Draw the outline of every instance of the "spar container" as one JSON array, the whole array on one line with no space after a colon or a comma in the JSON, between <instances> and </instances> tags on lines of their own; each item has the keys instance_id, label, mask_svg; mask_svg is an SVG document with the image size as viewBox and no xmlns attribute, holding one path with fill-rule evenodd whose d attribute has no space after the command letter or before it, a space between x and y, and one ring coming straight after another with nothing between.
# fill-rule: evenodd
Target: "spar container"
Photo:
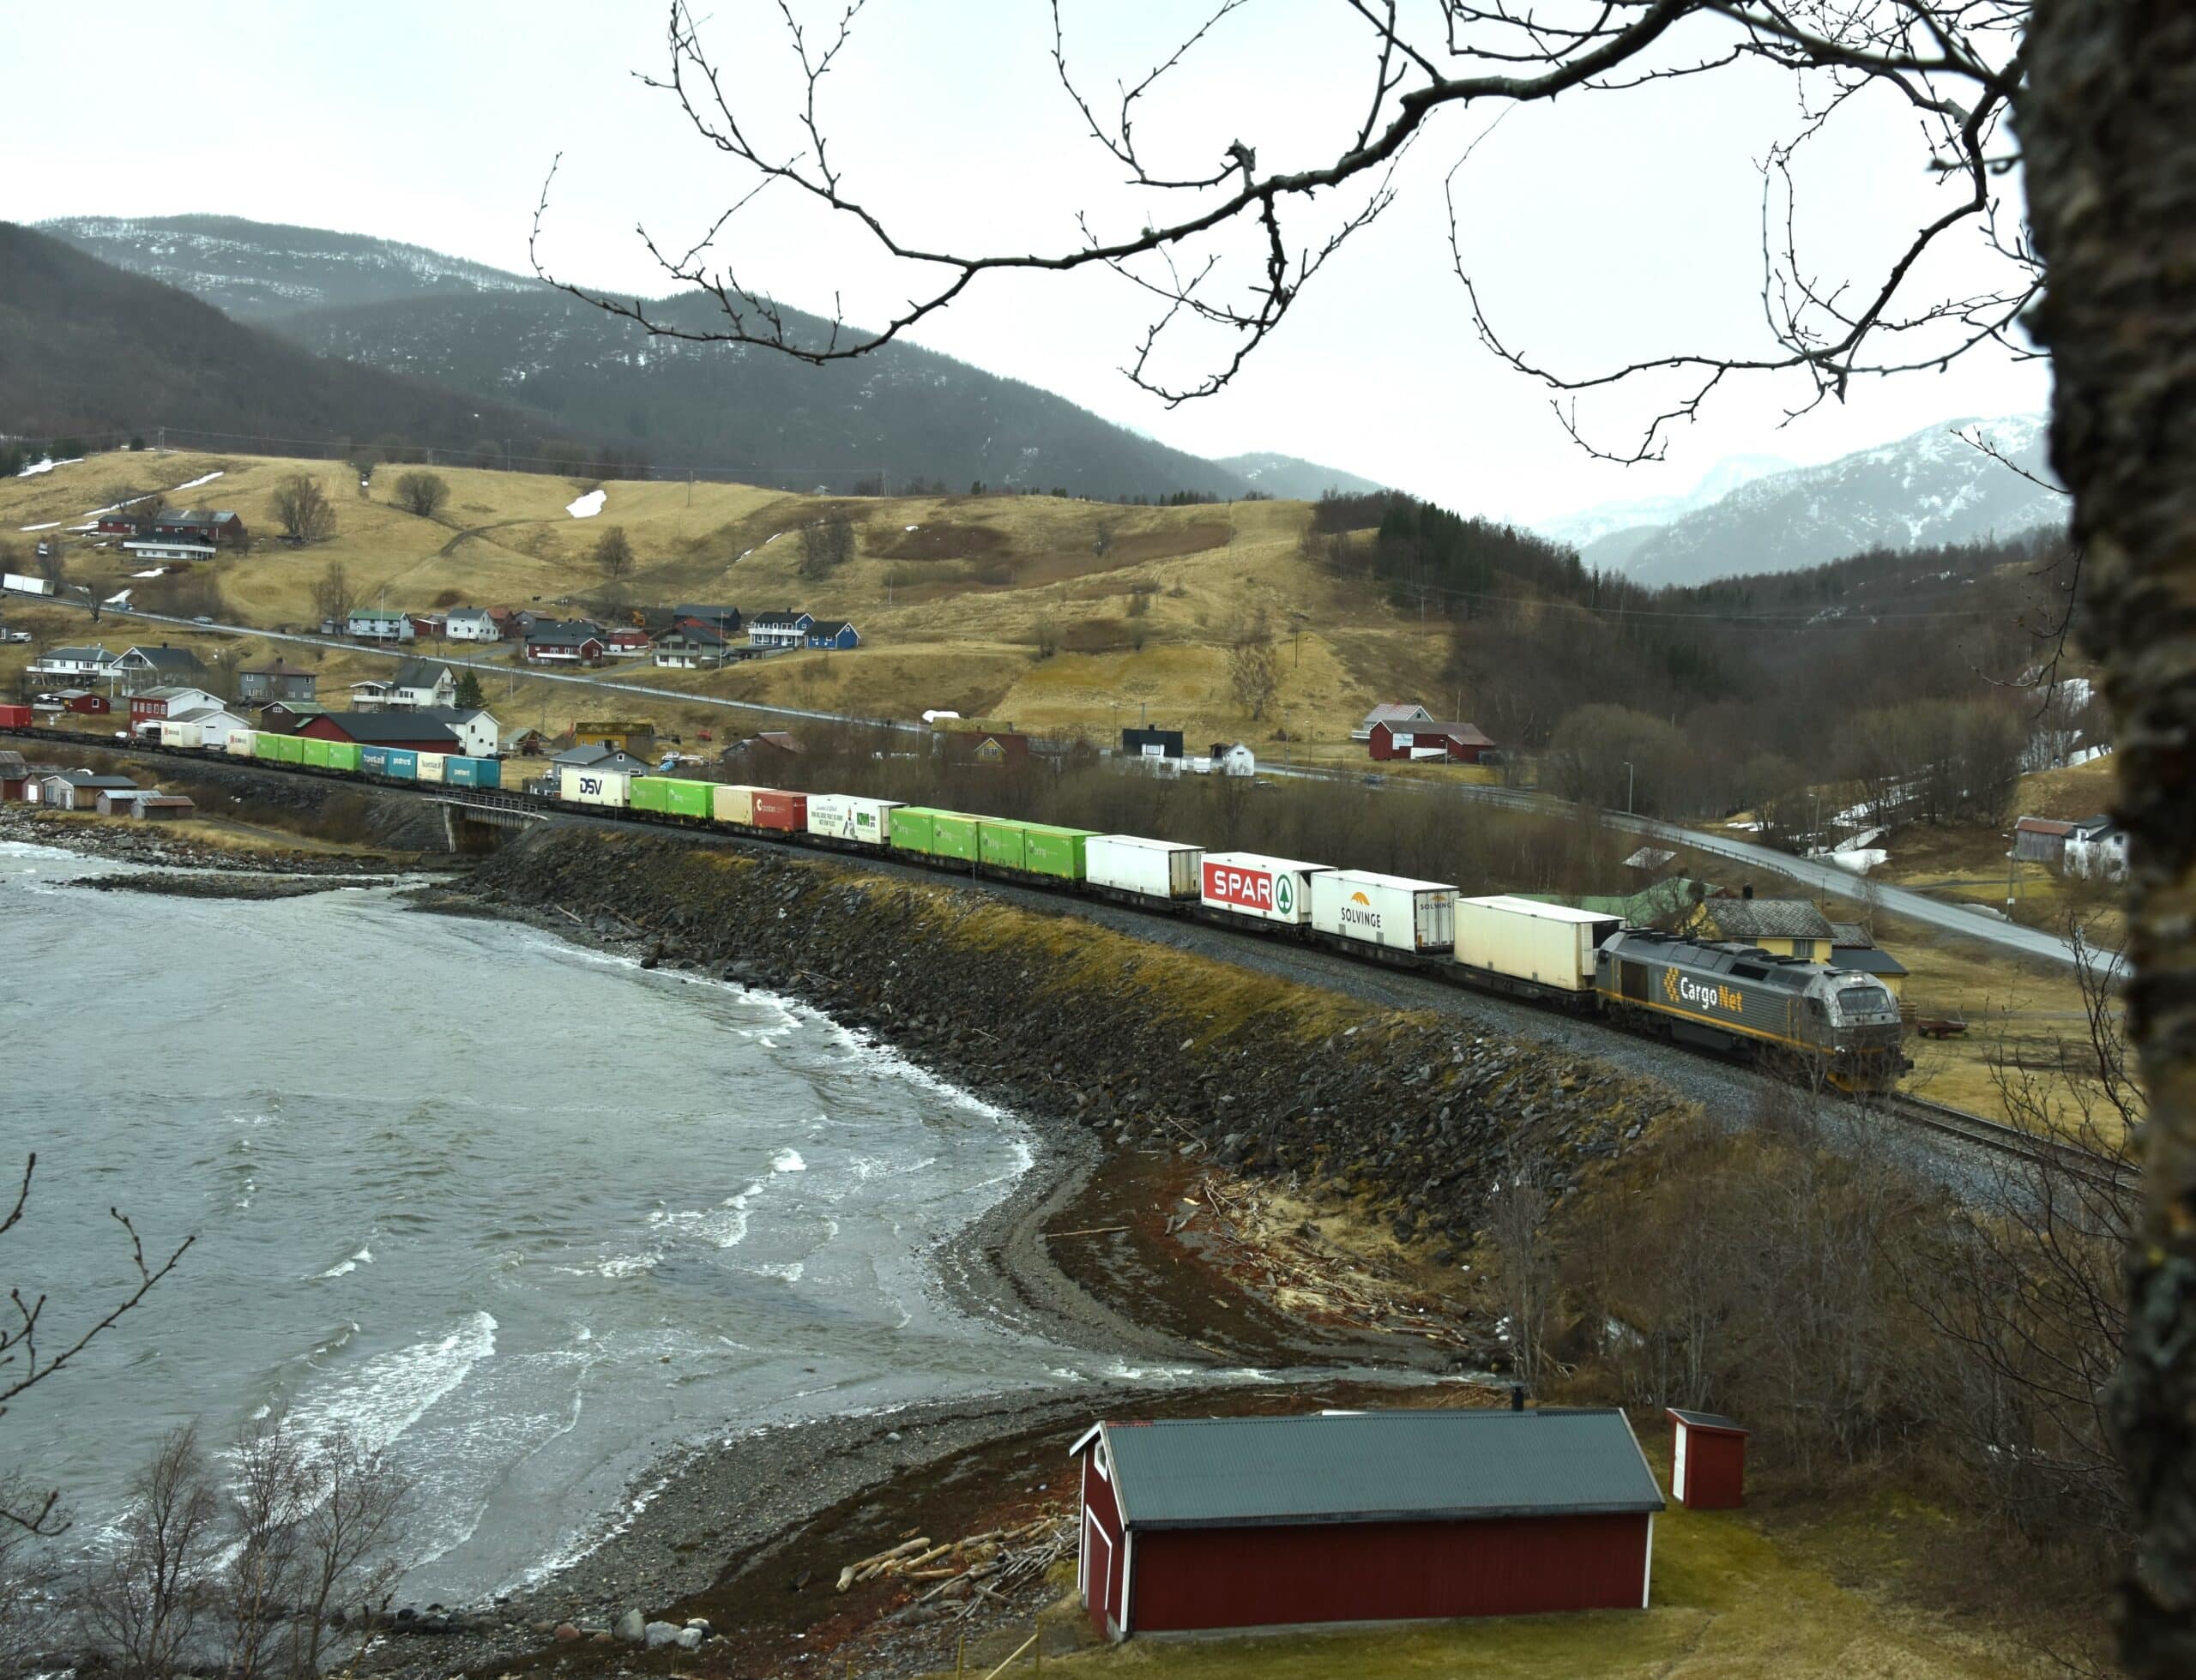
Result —
<instances>
[{"instance_id":1,"label":"spar container","mask_svg":"<svg viewBox=\"0 0 2196 1680\"><path fill-rule=\"evenodd\" d=\"M1207 853L1201 863L1199 901L1207 909L1244 918L1294 926L1307 925L1310 917L1309 881L1328 866L1247 852Z\"/></svg>"}]
</instances>

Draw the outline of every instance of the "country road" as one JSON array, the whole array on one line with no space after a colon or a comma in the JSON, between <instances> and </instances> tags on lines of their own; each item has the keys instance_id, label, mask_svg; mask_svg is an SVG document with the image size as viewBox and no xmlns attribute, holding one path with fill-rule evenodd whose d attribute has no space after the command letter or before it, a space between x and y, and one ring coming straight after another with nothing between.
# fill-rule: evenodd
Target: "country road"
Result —
<instances>
[{"instance_id":1,"label":"country road","mask_svg":"<svg viewBox=\"0 0 2196 1680\"><path fill-rule=\"evenodd\" d=\"M1885 883L1873 888L1881 909L1945 931L1980 940L2020 955L2072 966L2077 956L2068 942L2054 935L2002 920L1991 913ZM1795 880L1813 891L1845 895L1854 893L1861 879L1850 871L1738 840L1644 817L1604 811L1602 821L1646 837L1670 840ZM927 732L919 723L876 719L730 699L598 676L528 669L528 677L594 689L767 717L829 723L854 723L916 733ZM1538 792L1477 784L1433 783L1344 769L1267 765L1259 773L1265 776L1370 785L1387 790L1433 795L1453 792L1463 798L1523 810L1563 813L1576 810L1569 802ZM208 625L179 617L132 611L111 614L116 623L158 623L196 632L215 631L397 659L418 655L403 650L364 647L338 639L222 623ZM509 677L510 665L438 653L437 659L487 676ZM91 611L88 603L40 595L24 595L26 599Z\"/></svg>"}]
</instances>

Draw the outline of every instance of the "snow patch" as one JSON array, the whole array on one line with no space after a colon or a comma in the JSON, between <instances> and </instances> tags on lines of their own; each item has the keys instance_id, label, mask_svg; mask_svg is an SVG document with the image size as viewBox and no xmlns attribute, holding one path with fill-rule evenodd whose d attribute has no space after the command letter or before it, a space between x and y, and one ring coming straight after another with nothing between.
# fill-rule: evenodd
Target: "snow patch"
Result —
<instances>
[{"instance_id":1,"label":"snow patch","mask_svg":"<svg viewBox=\"0 0 2196 1680\"><path fill-rule=\"evenodd\" d=\"M56 521L39 524L27 525L18 528L21 532L26 533L56 528L62 521Z\"/></svg>"},{"instance_id":2,"label":"snow patch","mask_svg":"<svg viewBox=\"0 0 2196 1680\"><path fill-rule=\"evenodd\" d=\"M173 491L185 491L201 487L225 475L225 470L215 470L188 482L173 487Z\"/></svg>"},{"instance_id":3,"label":"snow patch","mask_svg":"<svg viewBox=\"0 0 2196 1680\"><path fill-rule=\"evenodd\" d=\"M600 514L606 501L606 491L599 489L579 497L567 506L565 510L572 518L578 519L591 518Z\"/></svg>"}]
</instances>

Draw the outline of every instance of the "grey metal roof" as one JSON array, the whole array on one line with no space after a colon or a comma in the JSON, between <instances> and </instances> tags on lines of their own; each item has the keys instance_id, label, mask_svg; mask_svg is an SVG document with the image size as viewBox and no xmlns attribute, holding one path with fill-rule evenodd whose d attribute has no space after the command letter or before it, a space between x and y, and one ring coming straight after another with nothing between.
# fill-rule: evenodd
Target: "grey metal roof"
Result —
<instances>
[{"instance_id":1,"label":"grey metal roof","mask_svg":"<svg viewBox=\"0 0 2196 1680\"><path fill-rule=\"evenodd\" d=\"M1757 939L1764 936L1829 940L1833 936L1830 924L1815 905L1805 900L1781 899L1717 899L1705 901L1703 907L1719 936L1727 939Z\"/></svg>"},{"instance_id":2,"label":"grey metal roof","mask_svg":"<svg viewBox=\"0 0 2196 1680\"><path fill-rule=\"evenodd\" d=\"M1743 1434L1751 1432L1729 1418L1722 1415L1674 1407L1668 1410L1669 1415L1685 1423L1689 1426L1730 1430Z\"/></svg>"},{"instance_id":3,"label":"grey metal roof","mask_svg":"<svg viewBox=\"0 0 2196 1680\"><path fill-rule=\"evenodd\" d=\"M1534 1514L1579 1514L1660 1511L1664 1501L1621 1411L1613 1409L1516 1411L1459 1409L1107 1424L1102 1432L1126 1524L1144 1528L1475 1519Z\"/></svg>"},{"instance_id":4,"label":"grey metal roof","mask_svg":"<svg viewBox=\"0 0 2196 1680\"><path fill-rule=\"evenodd\" d=\"M187 672L204 670L204 666L197 655L189 649L166 647L148 647L141 645L131 647L122 656L123 659L136 659L154 669Z\"/></svg>"},{"instance_id":5,"label":"grey metal roof","mask_svg":"<svg viewBox=\"0 0 2196 1680\"><path fill-rule=\"evenodd\" d=\"M1874 975L1903 977L1909 972L1889 952L1872 947L1862 948L1834 948L1830 966L1833 970L1861 972Z\"/></svg>"},{"instance_id":6,"label":"grey metal roof","mask_svg":"<svg viewBox=\"0 0 2196 1680\"><path fill-rule=\"evenodd\" d=\"M445 673L455 681L455 668L445 662L426 659L407 658L401 661L390 683L393 687L433 689Z\"/></svg>"},{"instance_id":7,"label":"grey metal roof","mask_svg":"<svg viewBox=\"0 0 2196 1680\"><path fill-rule=\"evenodd\" d=\"M318 715L340 728L350 741L362 744L407 744L414 741L436 743L435 750L456 750L461 747L457 737L443 724L419 717L415 712L401 710L389 712L328 712Z\"/></svg>"}]
</instances>

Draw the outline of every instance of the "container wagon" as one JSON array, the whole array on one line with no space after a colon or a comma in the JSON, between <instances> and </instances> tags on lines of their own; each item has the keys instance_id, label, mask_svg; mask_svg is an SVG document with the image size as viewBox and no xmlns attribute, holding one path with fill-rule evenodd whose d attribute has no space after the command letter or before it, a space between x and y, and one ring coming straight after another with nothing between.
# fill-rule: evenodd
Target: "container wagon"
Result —
<instances>
[{"instance_id":1,"label":"container wagon","mask_svg":"<svg viewBox=\"0 0 2196 1680\"><path fill-rule=\"evenodd\" d=\"M559 767L558 798L568 803L622 809L628 804L627 786L631 775L628 772L600 769L585 769L569 765Z\"/></svg>"},{"instance_id":2,"label":"container wagon","mask_svg":"<svg viewBox=\"0 0 2196 1680\"><path fill-rule=\"evenodd\" d=\"M900 802L842 795L811 794L806 804L806 832L819 838L873 846L889 845L894 812L902 808Z\"/></svg>"},{"instance_id":3,"label":"container wagon","mask_svg":"<svg viewBox=\"0 0 2196 1680\"><path fill-rule=\"evenodd\" d=\"M890 842L894 849L925 858L952 863L974 864L978 857L980 819L969 815L926 807L904 806L894 811Z\"/></svg>"},{"instance_id":4,"label":"container wagon","mask_svg":"<svg viewBox=\"0 0 2196 1680\"><path fill-rule=\"evenodd\" d=\"M32 726L33 719L33 708L27 704L8 703L0 705L0 727L14 729L26 729Z\"/></svg>"},{"instance_id":5,"label":"container wagon","mask_svg":"<svg viewBox=\"0 0 2196 1680\"><path fill-rule=\"evenodd\" d=\"M743 827L753 827L752 799L758 790L751 786L738 785L716 785L712 791L712 819L718 823Z\"/></svg>"},{"instance_id":6,"label":"container wagon","mask_svg":"<svg viewBox=\"0 0 2196 1680\"><path fill-rule=\"evenodd\" d=\"M1246 852L1208 853L1201 861L1200 909L1216 920L1247 920L1296 928L1307 926L1310 919L1309 881L1313 875L1327 871L1324 865Z\"/></svg>"},{"instance_id":7,"label":"container wagon","mask_svg":"<svg viewBox=\"0 0 2196 1680\"><path fill-rule=\"evenodd\" d=\"M196 749L204 744L202 727L196 723L161 720L155 724L155 731L159 744L164 747Z\"/></svg>"},{"instance_id":8,"label":"container wagon","mask_svg":"<svg viewBox=\"0 0 2196 1680\"><path fill-rule=\"evenodd\" d=\"M644 775L633 777L628 789L628 807L637 811L706 822L711 818L713 783L685 779Z\"/></svg>"},{"instance_id":9,"label":"container wagon","mask_svg":"<svg viewBox=\"0 0 2196 1680\"><path fill-rule=\"evenodd\" d=\"M431 752L417 752L416 756L416 779L421 782L440 784L444 780L444 768L448 755Z\"/></svg>"},{"instance_id":10,"label":"container wagon","mask_svg":"<svg viewBox=\"0 0 2196 1680\"><path fill-rule=\"evenodd\" d=\"M1448 954L1454 947L1457 889L1451 885L1366 871L1329 870L1312 874L1308 880L1312 929L1328 943L1417 954Z\"/></svg>"},{"instance_id":11,"label":"container wagon","mask_svg":"<svg viewBox=\"0 0 2196 1680\"><path fill-rule=\"evenodd\" d=\"M348 742L328 743L327 768L349 774L357 774L360 768L363 757L363 749L359 744Z\"/></svg>"},{"instance_id":12,"label":"container wagon","mask_svg":"<svg viewBox=\"0 0 2196 1680\"><path fill-rule=\"evenodd\" d=\"M444 761L444 780L449 785L485 789L498 789L501 785L501 765L496 759L450 755Z\"/></svg>"},{"instance_id":13,"label":"container wagon","mask_svg":"<svg viewBox=\"0 0 2196 1680\"><path fill-rule=\"evenodd\" d=\"M1619 917L1505 895L1461 900L1457 907L1456 962L1462 977L1475 984L1517 995L1547 998L1577 1007L1590 1007L1595 987L1596 953L1623 924Z\"/></svg>"},{"instance_id":14,"label":"container wagon","mask_svg":"<svg viewBox=\"0 0 2196 1680\"><path fill-rule=\"evenodd\" d=\"M232 756L248 757L254 755L256 732L247 729L230 731L224 744L226 752Z\"/></svg>"},{"instance_id":15,"label":"container wagon","mask_svg":"<svg viewBox=\"0 0 2196 1680\"><path fill-rule=\"evenodd\" d=\"M1199 899L1203 849L1191 845L1119 834L1091 834L1085 843L1085 882L1096 895L1152 907L1178 908Z\"/></svg>"}]
</instances>

